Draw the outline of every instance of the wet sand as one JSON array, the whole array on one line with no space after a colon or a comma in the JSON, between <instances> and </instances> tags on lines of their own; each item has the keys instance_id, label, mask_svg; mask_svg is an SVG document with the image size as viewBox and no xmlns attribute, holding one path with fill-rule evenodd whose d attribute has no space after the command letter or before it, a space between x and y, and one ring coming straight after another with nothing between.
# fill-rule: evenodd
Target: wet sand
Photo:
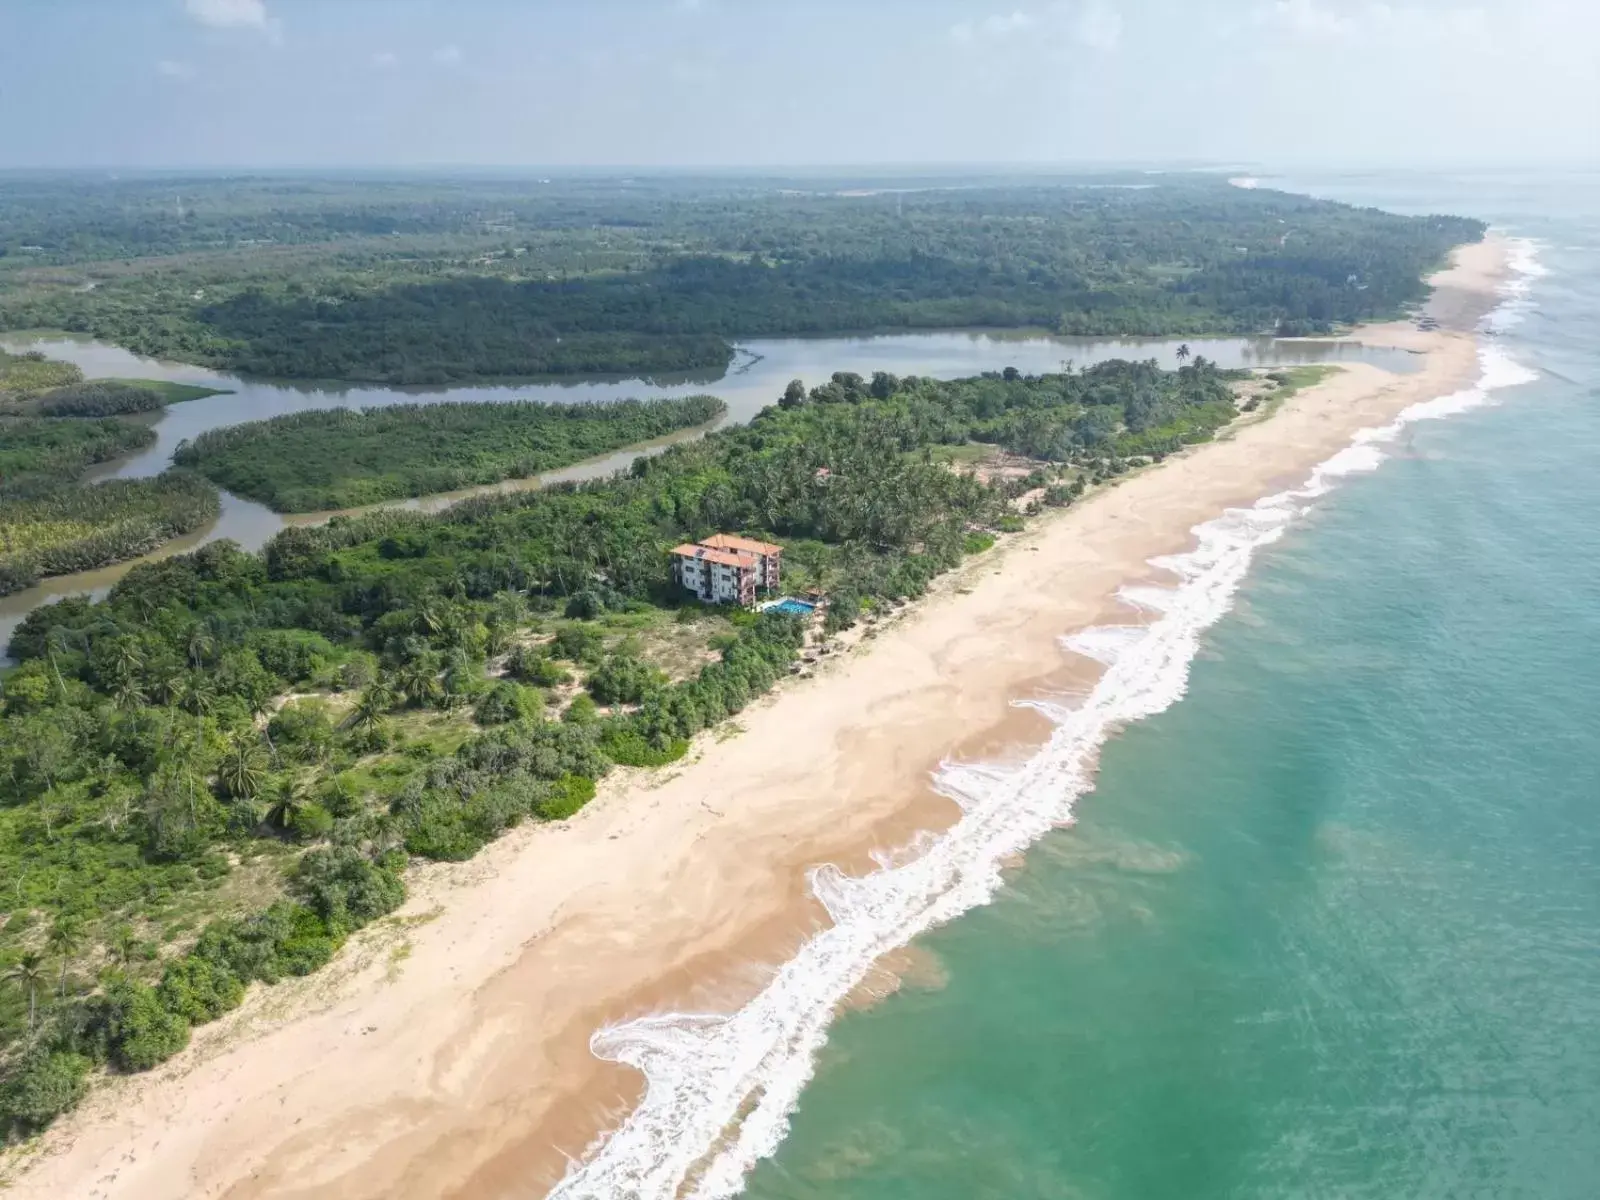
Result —
<instances>
[{"instance_id":1,"label":"wet sand","mask_svg":"<svg viewBox=\"0 0 1600 1200\"><path fill-rule=\"evenodd\" d=\"M1361 330L1362 341L1424 353L1422 369L1402 376L1359 362L1227 439L1196 448L1046 518L940 581L928 599L883 624L851 654L830 658L814 677L786 685L738 718L741 733L703 738L685 763L658 773L621 772L573 822L515 830L467 865L419 868L403 914L362 933L323 975L253 992L241 1010L198 1032L193 1048L151 1074L109 1084L48 1136L13 1195L161 1200L177 1197L493 1198L538 1195L639 1097L641 1078L591 1056L587 1039L601 1025L657 1011L726 1011L752 996L825 915L806 887L805 870L822 860L866 872L874 852L954 821L956 809L929 789L930 775L944 757L995 756L1044 740L1046 721L1009 701L1087 683L1058 646L1063 633L1127 614L1114 599L1119 586L1154 578L1148 558L1188 548L1192 526L1300 480L1363 427L1385 423L1407 405L1467 387L1477 375L1475 321L1492 306L1506 248L1492 243L1465 249L1436 283L1437 332L1396 325Z\"/></svg>"}]
</instances>

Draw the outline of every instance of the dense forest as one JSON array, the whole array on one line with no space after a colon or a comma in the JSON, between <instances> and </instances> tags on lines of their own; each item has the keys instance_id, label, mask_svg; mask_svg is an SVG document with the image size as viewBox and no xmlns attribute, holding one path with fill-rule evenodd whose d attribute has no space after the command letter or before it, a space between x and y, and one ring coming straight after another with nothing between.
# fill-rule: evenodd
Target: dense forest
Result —
<instances>
[{"instance_id":1,"label":"dense forest","mask_svg":"<svg viewBox=\"0 0 1600 1200\"><path fill-rule=\"evenodd\" d=\"M1106 176L1008 181L711 179L375 180L156 178L90 182L72 177L0 180L0 328L48 327L82 331L151 354L261 375L426 384L542 373L617 371L646 374L726 367L734 339L771 335L966 326L1039 327L1075 334L1312 333L1397 312L1424 297L1423 277L1455 245L1482 236L1482 223L1453 217L1404 217L1193 176Z\"/></svg>"},{"instance_id":2,"label":"dense forest","mask_svg":"<svg viewBox=\"0 0 1600 1200\"><path fill-rule=\"evenodd\" d=\"M196 470L231 492L259 501L280 512L308 512L352 507L536 475L674 432L709 423L727 412L722 400L704 395L677 399L560 404L527 401L399 405L356 411L340 409L297 413L208 432L177 450L175 462Z\"/></svg>"},{"instance_id":3,"label":"dense forest","mask_svg":"<svg viewBox=\"0 0 1600 1200\"><path fill-rule=\"evenodd\" d=\"M952 382L841 373L810 391L797 381L752 423L674 446L612 479L469 501L433 516L395 509L282 532L258 555L223 542L133 570L101 602L79 597L34 610L15 634L0 720L0 1018L0 1128L21 1137L78 1102L94 1070L142 1071L182 1049L192 1028L237 1006L248 984L314 971L347 936L401 903L407 857L462 860L513 823L571 816L612 764L657 766L681 757L691 736L739 711L789 670L805 635L793 617L704 611L671 588L666 547L717 530L743 530L783 542L792 585L827 589L829 633L924 591L933 578L1020 524L1034 504L1068 504L1090 484L1183 443L1204 440L1233 415L1231 375L1199 360L1167 373L1148 363L1106 363L1082 372L1030 377L1011 372ZM1037 457L1028 479L991 478L954 460L999 444Z\"/></svg>"}]
</instances>

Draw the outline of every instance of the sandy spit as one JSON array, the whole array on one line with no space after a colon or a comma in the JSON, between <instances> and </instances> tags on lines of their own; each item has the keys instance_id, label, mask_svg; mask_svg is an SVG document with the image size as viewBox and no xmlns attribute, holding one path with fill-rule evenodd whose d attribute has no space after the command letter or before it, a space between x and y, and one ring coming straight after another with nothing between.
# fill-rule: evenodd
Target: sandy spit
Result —
<instances>
[{"instance_id":1,"label":"sandy spit","mask_svg":"<svg viewBox=\"0 0 1600 1200\"><path fill-rule=\"evenodd\" d=\"M319 977L254 990L241 1010L199 1032L186 1053L149 1075L111 1082L14 1167L9 1195L21 1200L177 1200L523 1198L539 1194L639 1097L642 1080L589 1054L588 1038L599 1025L660 1010L728 1010L753 993L824 916L805 891L804 870L821 860L869 870L871 851L954 821L956 809L929 790L930 774L944 756L993 755L1043 741L1046 724L1007 701L1074 682L1058 638L1116 613L1117 588L1152 576L1147 559L1189 548L1192 526L1300 480L1362 427L1383 424L1409 404L1467 387L1477 375L1475 327L1505 270L1506 246L1494 240L1458 251L1453 267L1435 278L1436 332L1401 324L1361 329L1358 340L1417 351L1421 370L1404 376L1359 363L1292 399L1275 416L1122 482L1016 536L940 582L931 598L882 624L861 646L741 714L737 736L705 737L684 764L660 774L632 773L607 782L599 799L568 824L517 829L465 866L422 869L402 914L362 933Z\"/></svg>"}]
</instances>

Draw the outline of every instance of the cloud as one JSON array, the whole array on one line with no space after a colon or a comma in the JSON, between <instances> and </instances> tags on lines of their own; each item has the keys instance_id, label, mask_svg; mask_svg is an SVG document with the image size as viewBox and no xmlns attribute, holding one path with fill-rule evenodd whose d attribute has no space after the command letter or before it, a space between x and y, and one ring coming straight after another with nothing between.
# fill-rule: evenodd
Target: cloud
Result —
<instances>
[{"instance_id":1,"label":"cloud","mask_svg":"<svg viewBox=\"0 0 1600 1200\"><path fill-rule=\"evenodd\" d=\"M1258 10L1258 18L1264 23L1286 31L1298 37L1313 40L1325 40L1343 37L1351 31L1353 21L1345 15L1311 0L1275 0L1272 4Z\"/></svg>"},{"instance_id":2,"label":"cloud","mask_svg":"<svg viewBox=\"0 0 1600 1200\"><path fill-rule=\"evenodd\" d=\"M399 56L389 50L374 52L371 57L371 62L374 67L381 69L390 69L399 65L400 61Z\"/></svg>"},{"instance_id":3,"label":"cloud","mask_svg":"<svg viewBox=\"0 0 1600 1200\"><path fill-rule=\"evenodd\" d=\"M250 28L266 31L270 25L264 0L185 0L185 8L190 17L202 24L217 28Z\"/></svg>"},{"instance_id":4,"label":"cloud","mask_svg":"<svg viewBox=\"0 0 1600 1200\"><path fill-rule=\"evenodd\" d=\"M454 44L447 44L436 49L432 56L436 63L447 66L451 66L461 63L463 56L460 47Z\"/></svg>"},{"instance_id":5,"label":"cloud","mask_svg":"<svg viewBox=\"0 0 1600 1200\"><path fill-rule=\"evenodd\" d=\"M1019 10L1006 14L993 14L978 22L968 21L961 22L951 27L948 33L952 40L962 43L969 43L981 37L998 40L1023 32L1034 25L1034 18L1024 11Z\"/></svg>"},{"instance_id":6,"label":"cloud","mask_svg":"<svg viewBox=\"0 0 1600 1200\"><path fill-rule=\"evenodd\" d=\"M1390 46L1445 43L1474 45L1483 49L1493 45L1493 33L1485 9L1475 6L1440 6L1394 5L1378 0L1362 4L1321 3L1317 0L1273 0L1254 9L1255 23L1302 41L1326 43L1353 42L1360 38Z\"/></svg>"},{"instance_id":7,"label":"cloud","mask_svg":"<svg viewBox=\"0 0 1600 1200\"><path fill-rule=\"evenodd\" d=\"M1120 46L1123 30L1123 17L1105 0L1090 0L1076 14L1072 27L1072 33L1075 40L1084 47L1102 53L1113 53Z\"/></svg>"},{"instance_id":8,"label":"cloud","mask_svg":"<svg viewBox=\"0 0 1600 1200\"><path fill-rule=\"evenodd\" d=\"M156 68L159 74L165 77L173 79L191 79L195 73L194 67L188 63L168 59L158 62Z\"/></svg>"}]
</instances>

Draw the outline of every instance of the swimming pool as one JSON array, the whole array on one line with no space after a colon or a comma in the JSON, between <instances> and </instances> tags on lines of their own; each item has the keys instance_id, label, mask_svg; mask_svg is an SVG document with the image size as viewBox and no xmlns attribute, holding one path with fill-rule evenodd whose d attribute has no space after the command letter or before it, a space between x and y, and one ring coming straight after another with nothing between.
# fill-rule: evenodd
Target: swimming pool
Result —
<instances>
[{"instance_id":1,"label":"swimming pool","mask_svg":"<svg viewBox=\"0 0 1600 1200\"><path fill-rule=\"evenodd\" d=\"M784 614L804 617L812 615L815 610L816 605L790 597L786 597L782 600L769 606L763 611L779 612Z\"/></svg>"}]
</instances>

